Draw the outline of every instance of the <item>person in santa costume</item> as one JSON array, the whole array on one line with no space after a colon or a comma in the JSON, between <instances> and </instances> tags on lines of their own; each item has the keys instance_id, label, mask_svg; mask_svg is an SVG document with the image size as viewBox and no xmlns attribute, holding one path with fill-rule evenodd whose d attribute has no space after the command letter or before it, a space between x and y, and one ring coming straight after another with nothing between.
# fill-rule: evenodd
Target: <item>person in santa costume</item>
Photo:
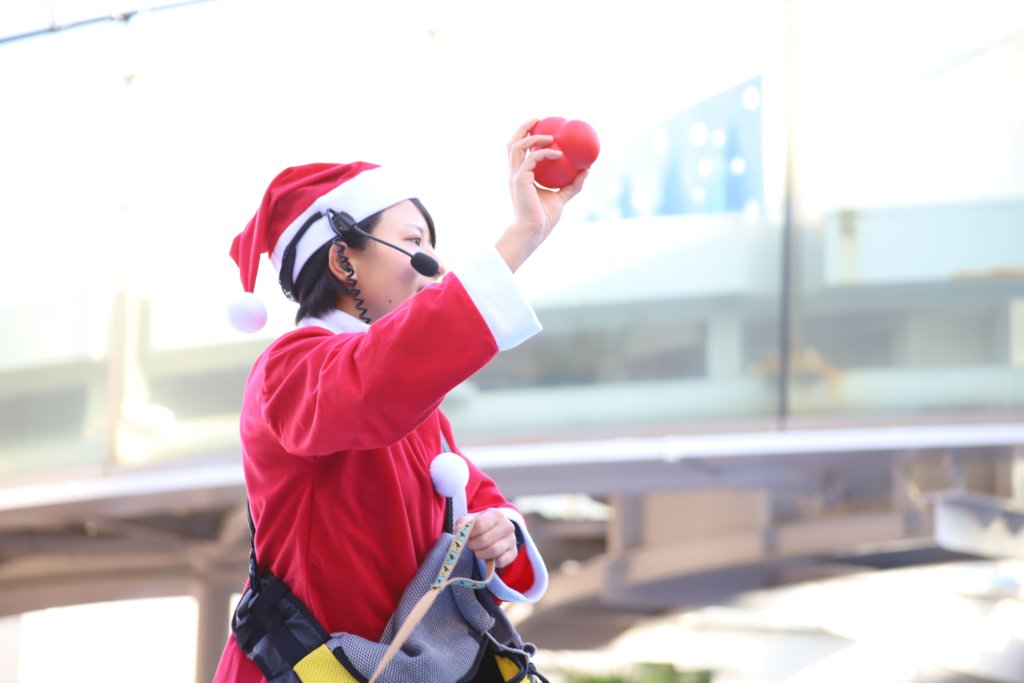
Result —
<instances>
[{"instance_id":1,"label":"person in santa costume","mask_svg":"<svg viewBox=\"0 0 1024 683\"><path fill-rule=\"evenodd\" d=\"M298 303L297 328L272 342L254 364L246 384L240 419L240 436L246 489L256 530L254 544L261 570L279 577L329 632L346 632L378 640L404 591L443 527L447 504L430 477L432 461L449 448L464 461L440 405L448 392L486 365L499 352L516 346L541 330L535 313L517 288L513 274L553 231L565 204L583 188L586 170L559 192L535 186L533 170L540 161L560 157L549 136L530 134L536 119L522 124L508 145L513 220L488 250L449 273L434 259L435 228L416 193L388 168L368 163L312 164L285 169L271 182L254 217L230 248L246 293L229 311L234 326L252 332L265 325L266 313L253 293L259 260L267 253L287 296ZM475 521L467 546L481 563L492 559L498 569L488 587L498 600L536 602L545 592L548 572L521 516L486 475L469 460L464 502ZM265 679L230 636L215 677L216 683L256 683Z\"/></svg>"}]
</instances>

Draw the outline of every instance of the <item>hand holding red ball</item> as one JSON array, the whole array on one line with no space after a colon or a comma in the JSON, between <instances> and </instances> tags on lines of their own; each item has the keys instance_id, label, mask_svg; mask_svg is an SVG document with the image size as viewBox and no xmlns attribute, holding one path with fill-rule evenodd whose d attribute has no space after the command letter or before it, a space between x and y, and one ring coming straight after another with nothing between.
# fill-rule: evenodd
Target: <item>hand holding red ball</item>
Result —
<instances>
[{"instance_id":1,"label":"hand holding red ball","mask_svg":"<svg viewBox=\"0 0 1024 683\"><path fill-rule=\"evenodd\" d=\"M598 148L596 136L588 125L578 121L569 123L559 117L540 120L532 119L523 123L517 130L507 146L509 164L511 197L515 219L496 242L497 251L512 272L516 271L546 239L559 221L564 208L582 189L589 172L588 167L596 157Z\"/></svg>"},{"instance_id":2,"label":"hand holding red ball","mask_svg":"<svg viewBox=\"0 0 1024 683\"><path fill-rule=\"evenodd\" d=\"M555 139L548 147L561 150L563 155L556 159L545 159L538 162L534 172L535 181L543 187L551 189L560 189L571 183L579 172L590 167L598 156L600 147L596 131L588 124L579 120L569 120L559 117L548 117L541 120L531 129L530 133L536 135L551 135Z\"/></svg>"}]
</instances>

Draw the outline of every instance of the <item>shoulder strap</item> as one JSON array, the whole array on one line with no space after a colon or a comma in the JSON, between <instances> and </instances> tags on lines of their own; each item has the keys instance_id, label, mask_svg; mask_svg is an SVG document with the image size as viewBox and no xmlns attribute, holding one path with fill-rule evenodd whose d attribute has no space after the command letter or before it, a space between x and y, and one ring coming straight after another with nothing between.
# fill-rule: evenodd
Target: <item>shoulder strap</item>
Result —
<instances>
[{"instance_id":1,"label":"shoulder strap","mask_svg":"<svg viewBox=\"0 0 1024 683\"><path fill-rule=\"evenodd\" d=\"M249 565L248 569L250 580L250 587L255 591L258 586L257 578L258 570L258 564L254 542L255 534L255 527L248 498L246 500L247 516L250 533L250 542Z\"/></svg>"},{"instance_id":2,"label":"shoulder strap","mask_svg":"<svg viewBox=\"0 0 1024 683\"><path fill-rule=\"evenodd\" d=\"M442 529L442 533L454 533L454 505L452 497L445 497L445 509ZM450 447L442 431L440 437L443 452L451 452Z\"/></svg>"}]
</instances>

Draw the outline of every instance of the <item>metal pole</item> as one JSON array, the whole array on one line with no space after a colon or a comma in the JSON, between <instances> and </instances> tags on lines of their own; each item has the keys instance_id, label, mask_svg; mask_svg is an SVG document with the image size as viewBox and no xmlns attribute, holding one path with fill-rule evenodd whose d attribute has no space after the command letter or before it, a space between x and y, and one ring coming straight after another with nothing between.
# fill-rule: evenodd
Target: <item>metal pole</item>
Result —
<instances>
[{"instance_id":1,"label":"metal pole","mask_svg":"<svg viewBox=\"0 0 1024 683\"><path fill-rule=\"evenodd\" d=\"M792 306L793 288L794 201L793 104L793 0L787 0L785 4L786 12L786 115L786 136L781 247L781 275L779 317L779 376L777 418L777 428L785 431L790 413L790 402L789 387L793 316Z\"/></svg>"}]
</instances>

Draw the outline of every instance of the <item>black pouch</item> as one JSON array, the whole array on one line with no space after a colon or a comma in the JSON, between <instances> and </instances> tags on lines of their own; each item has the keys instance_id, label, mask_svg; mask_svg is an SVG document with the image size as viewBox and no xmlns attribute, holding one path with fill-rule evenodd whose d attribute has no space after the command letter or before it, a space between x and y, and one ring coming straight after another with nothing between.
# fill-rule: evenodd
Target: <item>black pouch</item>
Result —
<instances>
[{"instance_id":1,"label":"black pouch","mask_svg":"<svg viewBox=\"0 0 1024 683\"><path fill-rule=\"evenodd\" d=\"M330 635L285 584L271 574L257 575L255 585L250 585L243 594L235 610L230 626L238 644L246 654L260 669L269 683L300 683L295 667L330 639Z\"/></svg>"}]
</instances>

